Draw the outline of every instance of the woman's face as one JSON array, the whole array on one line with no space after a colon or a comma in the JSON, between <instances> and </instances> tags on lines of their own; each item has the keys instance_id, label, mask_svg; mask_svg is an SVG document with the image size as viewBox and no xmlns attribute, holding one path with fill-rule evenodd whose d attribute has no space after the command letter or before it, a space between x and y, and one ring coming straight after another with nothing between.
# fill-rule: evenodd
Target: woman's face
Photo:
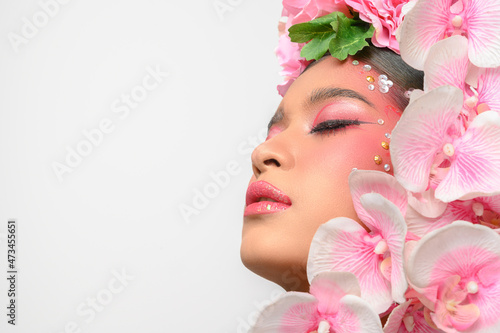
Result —
<instances>
[{"instance_id":1,"label":"woman's face","mask_svg":"<svg viewBox=\"0 0 500 333\"><path fill-rule=\"evenodd\" d=\"M254 272L280 285L287 290L309 291L305 271L309 248L314 234L320 225L336 217L348 217L360 222L354 210L348 183L348 176L353 168L384 171L384 164L390 164L389 151L384 148L382 142L389 142L385 134L390 133L401 115L389 95L379 92L377 83L379 74L372 70L367 72L363 71L363 64L353 65L351 59L342 62L332 57L326 57L305 71L289 88L272 120L268 138L253 151L252 160L254 174L250 180L242 234L241 257L245 266ZM373 76L375 89L369 91L367 76ZM377 154L383 162L377 165L373 159ZM263 196L274 200L258 199Z\"/></svg>"}]
</instances>

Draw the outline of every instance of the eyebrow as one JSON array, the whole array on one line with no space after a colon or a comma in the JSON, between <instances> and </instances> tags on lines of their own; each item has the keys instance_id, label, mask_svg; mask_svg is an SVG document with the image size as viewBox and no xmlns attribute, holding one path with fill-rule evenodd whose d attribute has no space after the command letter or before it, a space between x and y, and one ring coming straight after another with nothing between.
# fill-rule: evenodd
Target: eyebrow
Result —
<instances>
[{"instance_id":1,"label":"eyebrow","mask_svg":"<svg viewBox=\"0 0 500 333\"><path fill-rule=\"evenodd\" d=\"M363 96L354 90L338 88L320 88L313 90L309 98L306 102L304 106L309 107L313 106L318 103L322 102L329 99L342 97L347 98L356 99L363 102L369 106L374 108L374 105Z\"/></svg>"},{"instance_id":2,"label":"eyebrow","mask_svg":"<svg viewBox=\"0 0 500 333\"><path fill-rule=\"evenodd\" d=\"M358 100L366 104L371 107L374 107L373 103L367 100L364 96L353 90L348 89L336 88L319 88L314 90L304 104L304 108L309 108L317 104L329 99L342 98L349 98ZM271 119L268 125L268 131L275 124L283 120L285 116L283 108L281 105Z\"/></svg>"}]
</instances>

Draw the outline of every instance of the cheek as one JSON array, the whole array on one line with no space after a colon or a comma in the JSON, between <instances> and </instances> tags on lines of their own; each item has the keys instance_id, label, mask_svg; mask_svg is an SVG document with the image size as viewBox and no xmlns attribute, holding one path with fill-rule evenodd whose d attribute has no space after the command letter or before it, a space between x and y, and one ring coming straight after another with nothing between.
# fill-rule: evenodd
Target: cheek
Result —
<instances>
[{"instance_id":1,"label":"cheek","mask_svg":"<svg viewBox=\"0 0 500 333\"><path fill-rule=\"evenodd\" d=\"M339 180L343 177L347 177L353 168L384 171L383 165L390 162L390 157L389 150L383 147L383 142L389 144L389 140L385 136L387 129L377 125L369 125L380 127L364 128L349 128L345 134L338 134L334 136L319 138L309 146L304 154L305 158L305 162L304 169L313 170L321 173L326 176L330 176ZM375 156L379 156L381 160L380 164L375 164Z\"/></svg>"},{"instance_id":2,"label":"cheek","mask_svg":"<svg viewBox=\"0 0 500 333\"><path fill-rule=\"evenodd\" d=\"M389 151L384 149L381 143L386 139L384 135L386 129L381 127L367 129L355 128L350 129L344 134L331 135L313 139L309 142L302 153L304 157L297 170L299 175L304 175L304 186L303 193L307 193L302 197L305 207L301 207L311 216L315 216L312 228L335 217L347 217L359 221L353 207L348 180L349 175L353 168L364 170L376 170L384 172L384 163L390 163ZM374 160L375 155L381 156L382 164L376 164Z\"/></svg>"}]
</instances>

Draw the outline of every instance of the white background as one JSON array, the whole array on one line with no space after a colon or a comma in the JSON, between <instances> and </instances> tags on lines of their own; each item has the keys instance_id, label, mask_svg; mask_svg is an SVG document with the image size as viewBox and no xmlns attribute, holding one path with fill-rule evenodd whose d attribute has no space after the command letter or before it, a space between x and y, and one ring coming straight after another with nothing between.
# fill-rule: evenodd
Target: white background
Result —
<instances>
[{"instance_id":1,"label":"white background","mask_svg":"<svg viewBox=\"0 0 500 333\"><path fill-rule=\"evenodd\" d=\"M282 292L281 288L251 273L240 262L239 251L245 192L251 174L250 153L280 101L275 87L281 80L274 52L278 40L277 25L281 10L281 1L208 0L182 1L139 0L72 0L60 5L54 0L0 1L0 287L0 332L50 333L73 332L246 332L256 313L267 301ZM7 220L14 218L18 224L16 326L7 325ZM113 129L108 133L96 134L91 146L83 131L95 132L105 118ZM140 87L151 69L170 74L156 82L149 77L150 92ZM134 108L126 107L121 97L133 93L143 99ZM79 161L73 156L73 167L68 166L69 151L86 153ZM228 163L238 166L231 176L223 178ZM51 16L44 14L42 3L52 3ZM192 215L183 217L179 207L192 207ZM53 165L68 167L58 178ZM206 191L212 196L204 201L195 194ZM124 273L130 278L121 283L114 275ZM219 185L214 186L213 174L220 174Z\"/></svg>"}]
</instances>

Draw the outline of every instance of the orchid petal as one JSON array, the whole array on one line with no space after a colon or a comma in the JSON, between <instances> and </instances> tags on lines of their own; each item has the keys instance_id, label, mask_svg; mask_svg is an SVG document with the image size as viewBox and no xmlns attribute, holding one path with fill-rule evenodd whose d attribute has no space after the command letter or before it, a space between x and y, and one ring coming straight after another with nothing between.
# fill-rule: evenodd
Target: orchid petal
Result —
<instances>
[{"instance_id":1,"label":"orchid petal","mask_svg":"<svg viewBox=\"0 0 500 333\"><path fill-rule=\"evenodd\" d=\"M309 294L300 292L289 292L284 294L273 303L267 306L260 314L256 322L249 332L252 333L271 333L276 332L299 333L308 332L315 326L317 319L317 306L318 302L315 297Z\"/></svg>"},{"instance_id":2,"label":"orchid petal","mask_svg":"<svg viewBox=\"0 0 500 333\"><path fill-rule=\"evenodd\" d=\"M479 197L474 200L476 200L487 206L487 209L489 209L497 213L500 213L500 195L495 195L497 196Z\"/></svg>"},{"instance_id":3,"label":"orchid petal","mask_svg":"<svg viewBox=\"0 0 500 333\"><path fill-rule=\"evenodd\" d=\"M408 226L408 230L421 237L430 232L450 224L454 221L459 220L474 221L476 217L472 209L472 202L468 201L453 201L447 205L445 212L438 218L430 219L409 210L406 219Z\"/></svg>"},{"instance_id":4,"label":"orchid petal","mask_svg":"<svg viewBox=\"0 0 500 333\"><path fill-rule=\"evenodd\" d=\"M467 75L469 62L468 58L467 47L468 43L467 38L458 35L440 41L433 45L430 50L424 66L424 90L428 91L444 85L451 85L464 90L465 88L465 79Z\"/></svg>"},{"instance_id":5,"label":"orchid petal","mask_svg":"<svg viewBox=\"0 0 500 333\"><path fill-rule=\"evenodd\" d=\"M435 198L435 192L433 188L421 193L416 193L408 192L408 204L420 214L428 218L436 218L442 215L445 211L447 207L447 203L445 203Z\"/></svg>"},{"instance_id":6,"label":"orchid petal","mask_svg":"<svg viewBox=\"0 0 500 333\"><path fill-rule=\"evenodd\" d=\"M406 213L405 220L407 224L407 228L408 232L413 234L420 238L424 236L432 226L436 219L437 218L428 218L422 215L416 211L413 207L409 206Z\"/></svg>"},{"instance_id":7,"label":"orchid petal","mask_svg":"<svg viewBox=\"0 0 500 333\"><path fill-rule=\"evenodd\" d=\"M401 304L395 308L389 317L384 328L384 333L404 333L408 332L417 333L437 333L441 331L429 326L425 319L423 310L415 310L414 307L418 305L421 306L419 302L417 305L413 305L411 300ZM410 319L413 324L411 330L407 328L407 323Z\"/></svg>"},{"instance_id":8,"label":"orchid petal","mask_svg":"<svg viewBox=\"0 0 500 333\"><path fill-rule=\"evenodd\" d=\"M403 269L403 254L405 238L407 228L403 217L397 206L377 193L369 193L361 196L360 201L363 206L376 223L376 227L380 232L383 238L386 242L390 252L391 262L391 276L390 278L392 290L392 297L396 302L401 303L405 301L404 293L408 287Z\"/></svg>"},{"instance_id":9,"label":"orchid petal","mask_svg":"<svg viewBox=\"0 0 500 333\"><path fill-rule=\"evenodd\" d=\"M500 3L496 0L469 0L465 15L467 18L467 30L469 42L469 58L472 63L479 67L495 67L500 66L500 54L498 51L500 48Z\"/></svg>"},{"instance_id":10,"label":"orchid petal","mask_svg":"<svg viewBox=\"0 0 500 333\"><path fill-rule=\"evenodd\" d=\"M417 244L411 253L407 267L408 278L412 284L420 288L426 288L432 284L445 280L451 275L458 275L463 278L472 275L472 270L488 264L491 260L500 259L500 242L497 234L490 229L480 225L475 225L465 221L457 221L440 229L432 231L421 239Z\"/></svg>"},{"instance_id":11,"label":"orchid petal","mask_svg":"<svg viewBox=\"0 0 500 333\"><path fill-rule=\"evenodd\" d=\"M338 312L338 301L343 297L348 294L354 295L359 297L361 294L360 287L357 279L354 274L347 272L322 272L315 276L312 281L309 292L317 298L319 302L318 307L318 311L321 313L327 313L332 314Z\"/></svg>"},{"instance_id":12,"label":"orchid petal","mask_svg":"<svg viewBox=\"0 0 500 333\"><path fill-rule=\"evenodd\" d=\"M400 38L399 40L401 56L404 61L414 68L422 70L424 66L424 63L431 46L443 37L447 27L449 19L449 10L450 0L419 0L406 16L401 25ZM433 8L432 15L429 15L429 8Z\"/></svg>"},{"instance_id":13,"label":"orchid petal","mask_svg":"<svg viewBox=\"0 0 500 333\"><path fill-rule=\"evenodd\" d=\"M403 215L406 213L407 199L406 191L397 181L393 176L383 172L372 170L353 170L349 176L349 183L351 194L356 212L359 218L363 221L370 222L372 218L366 211L360 203L359 199L363 194L375 192L380 194L395 204L399 209Z\"/></svg>"},{"instance_id":14,"label":"orchid petal","mask_svg":"<svg viewBox=\"0 0 500 333\"><path fill-rule=\"evenodd\" d=\"M478 104L486 103L491 109L496 111L500 110L500 67L496 68L481 68L477 79Z\"/></svg>"},{"instance_id":15,"label":"orchid petal","mask_svg":"<svg viewBox=\"0 0 500 333\"><path fill-rule=\"evenodd\" d=\"M400 328L402 324L403 318L406 313L407 310L411 303L411 301L407 301L399 305L393 310L389 316L383 329L384 333L399 333Z\"/></svg>"},{"instance_id":16,"label":"orchid petal","mask_svg":"<svg viewBox=\"0 0 500 333\"><path fill-rule=\"evenodd\" d=\"M360 285L362 298L368 301L377 313L381 313L388 309L392 302L390 283L381 274L379 268L380 258L374 251L374 246L371 237L361 225L357 222L348 218L339 217L321 225L314 236L310 247L307 265L307 271L309 282L315 276L321 272L326 271L344 271L353 273L358 279Z\"/></svg>"},{"instance_id":17,"label":"orchid petal","mask_svg":"<svg viewBox=\"0 0 500 333\"><path fill-rule=\"evenodd\" d=\"M411 91L410 95L409 104L410 104L422 96L426 94L425 93L423 90L419 89L415 89Z\"/></svg>"},{"instance_id":18,"label":"orchid petal","mask_svg":"<svg viewBox=\"0 0 500 333\"><path fill-rule=\"evenodd\" d=\"M484 333L486 332L491 333L500 331L500 321L498 317L498 309L500 305L500 285L498 278L500 275L500 261L495 263L491 263L487 266L481 269L477 274L479 282L485 290L469 296L472 302L478 306L481 314L477 322L472 326L470 331Z\"/></svg>"},{"instance_id":19,"label":"orchid petal","mask_svg":"<svg viewBox=\"0 0 500 333\"><path fill-rule=\"evenodd\" d=\"M436 313L431 313L431 318L438 328L446 332L461 332L466 330L472 326L476 322L480 315L479 308L474 304L459 305L455 306L456 310L450 313L446 308L445 304L439 302L436 309Z\"/></svg>"},{"instance_id":20,"label":"orchid petal","mask_svg":"<svg viewBox=\"0 0 500 333\"><path fill-rule=\"evenodd\" d=\"M411 254L416 246L418 242L416 241L409 241L405 243L405 245L403 255L405 266L407 265L409 259Z\"/></svg>"},{"instance_id":21,"label":"orchid petal","mask_svg":"<svg viewBox=\"0 0 500 333\"><path fill-rule=\"evenodd\" d=\"M351 295L345 295L340 301L340 306L338 314L335 319L334 332L339 333L383 333L382 329L381 322L376 312L375 313L368 302L358 297Z\"/></svg>"},{"instance_id":22,"label":"orchid petal","mask_svg":"<svg viewBox=\"0 0 500 333\"><path fill-rule=\"evenodd\" d=\"M454 142L455 150L455 159L451 165L448 173L438 186L435 194L437 198L445 202L448 202L459 199L465 200L474 198L480 196L487 196L500 194L500 114L493 111L487 111L478 115L471 124L463 136Z\"/></svg>"},{"instance_id":23,"label":"orchid petal","mask_svg":"<svg viewBox=\"0 0 500 333\"><path fill-rule=\"evenodd\" d=\"M441 151L447 137L449 127L456 122L463 105L463 94L460 89L450 86L442 86L427 93L409 104L392 133L390 151L396 179L408 190L414 192L422 192L426 190L433 161L437 153Z\"/></svg>"}]
</instances>

